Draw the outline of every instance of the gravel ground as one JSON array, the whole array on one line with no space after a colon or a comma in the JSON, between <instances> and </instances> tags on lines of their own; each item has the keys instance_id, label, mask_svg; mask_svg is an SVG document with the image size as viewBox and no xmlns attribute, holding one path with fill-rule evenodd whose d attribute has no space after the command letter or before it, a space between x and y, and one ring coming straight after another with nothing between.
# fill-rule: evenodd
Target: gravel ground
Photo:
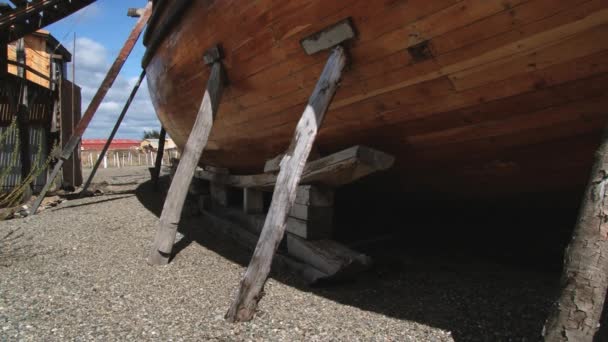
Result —
<instances>
[{"instance_id":1,"label":"gravel ground","mask_svg":"<svg viewBox=\"0 0 608 342\"><path fill-rule=\"evenodd\" d=\"M180 227L186 236L180 243L178 254L168 267L151 267L146 264L145 257L155 232L161 200L151 189L146 168L102 169L97 181L109 182L105 196L71 200L32 217L0 222L0 341L25 340L137 340L315 341L532 341L537 339L556 283L556 276L461 260L419 260L414 257L380 257L377 268L355 282L318 289L309 289L289 274L274 274L266 286L266 294L253 321L241 324L229 324L222 319L235 292L249 255L236 246L203 230L203 218L187 218Z\"/></svg>"}]
</instances>

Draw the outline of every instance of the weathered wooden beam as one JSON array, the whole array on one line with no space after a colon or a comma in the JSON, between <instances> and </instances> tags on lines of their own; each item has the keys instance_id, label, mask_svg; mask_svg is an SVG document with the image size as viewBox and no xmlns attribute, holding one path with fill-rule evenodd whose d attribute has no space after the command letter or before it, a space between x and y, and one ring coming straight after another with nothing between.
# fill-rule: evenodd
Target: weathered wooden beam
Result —
<instances>
[{"instance_id":1,"label":"weathered wooden beam","mask_svg":"<svg viewBox=\"0 0 608 342\"><path fill-rule=\"evenodd\" d=\"M318 207L333 207L334 201L334 196L335 192L334 189L324 187L307 185L304 185L297 188L295 203L299 205Z\"/></svg>"},{"instance_id":2,"label":"weathered wooden beam","mask_svg":"<svg viewBox=\"0 0 608 342\"><path fill-rule=\"evenodd\" d=\"M282 153L271 159L266 161L264 167L264 173L278 173L280 170L280 163L284 157L284 153ZM310 162L321 158L321 156L318 150L313 146L313 148L309 156L308 162L311 163Z\"/></svg>"},{"instance_id":3,"label":"weathered wooden beam","mask_svg":"<svg viewBox=\"0 0 608 342\"><path fill-rule=\"evenodd\" d=\"M135 18L137 18L141 16L143 14L144 10L143 8L129 8L127 14L127 16Z\"/></svg>"},{"instance_id":4,"label":"weathered wooden beam","mask_svg":"<svg viewBox=\"0 0 608 342\"><path fill-rule=\"evenodd\" d=\"M159 138L158 147L153 174L152 179L153 184L157 189L159 184L159 179L162 165L162 161L164 156L164 149L166 137L166 131L164 127L161 127Z\"/></svg>"},{"instance_id":5,"label":"weathered wooden beam","mask_svg":"<svg viewBox=\"0 0 608 342\"><path fill-rule=\"evenodd\" d=\"M220 60L213 63L207 85L206 91L195 122L185 147L165 200L158 228L148 260L148 264L157 265L167 264L171 255L181 214L188 191L189 186L191 182L196 168L209 137L219 104L224 82L222 66Z\"/></svg>"},{"instance_id":6,"label":"weathered wooden beam","mask_svg":"<svg viewBox=\"0 0 608 342\"><path fill-rule=\"evenodd\" d=\"M23 63L17 61L7 60L6 59L6 64L14 65L18 67L18 71L20 67L25 69L24 70L48 81L52 81L50 77L39 71Z\"/></svg>"},{"instance_id":7,"label":"weathered wooden beam","mask_svg":"<svg viewBox=\"0 0 608 342\"><path fill-rule=\"evenodd\" d=\"M394 161L394 157L383 152L363 146L355 146L308 163L305 166L300 184L319 184L331 187L337 187L351 183L361 178L374 172L385 170L391 167ZM240 188L254 188L264 190L272 190L277 181L277 175L270 173L251 175L240 175L220 174L201 169L196 170L196 177L218 183Z\"/></svg>"},{"instance_id":8,"label":"weathered wooden beam","mask_svg":"<svg viewBox=\"0 0 608 342\"><path fill-rule=\"evenodd\" d=\"M608 127L602 137L602 142L596 153L593 169L588 183L572 238L565 254L565 262L561 282L561 295L551 310L543 331L544 340L548 342L565 341L589 342L594 341L597 333L608 287Z\"/></svg>"},{"instance_id":9,"label":"weathered wooden beam","mask_svg":"<svg viewBox=\"0 0 608 342\"><path fill-rule=\"evenodd\" d=\"M113 84L124 64L134 47L151 13L152 3L150 2L145 6L146 11L138 20L128 37L126 41L108 72L90 103L84 114L78 123L70 138L63 148L59 161L56 163L51 175L42 191L33 203L31 214L35 214L40 204L53 183L65 161L69 159L80 141L83 134L109 90Z\"/></svg>"},{"instance_id":10,"label":"weathered wooden beam","mask_svg":"<svg viewBox=\"0 0 608 342\"><path fill-rule=\"evenodd\" d=\"M5 44L25 36L57 21L87 6L97 0L81 0L75 1L53 0L42 0L29 3L23 1L15 1L23 4L9 13L5 15L0 16L0 43Z\"/></svg>"},{"instance_id":11,"label":"weathered wooden beam","mask_svg":"<svg viewBox=\"0 0 608 342\"><path fill-rule=\"evenodd\" d=\"M21 181L24 182L30 173L31 169L29 129L28 130L29 112L29 91L26 67L26 51L24 37L18 40L16 47L16 55L17 61L20 65L18 68L18 75L21 79L21 84L22 92L16 119L19 136L21 171ZM33 189L33 184L31 183L26 188L24 192L24 198L29 198L31 196Z\"/></svg>"},{"instance_id":12,"label":"weathered wooden beam","mask_svg":"<svg viewBox=\"0 0 608 342\"><path fill-rule=\"evenodd\" d=\"M329 58L296 128L295 134L282 162L269 212L252 258L242 281L235 299L226 315L227 320L232 322L249 320L253 317L271 266L273 257L284 234L288 213L295 200L297 187L302 175L307 160L315 140L318 130L322 123L326 112L338 86L346 60L346 55L343 47L338 46L332 52Z\"/></svg>"},{"instance_id":13,"label":"weathered wooden beam","mask_svg":"<svg viewBox=\"0 0 608 342\"><path fill-rule=\"evenodd\" d=\"M263 192L259 190L250 188L244 188L243 191L243 209L245 213L250 214L258 214L263 213L264 205Z\"/></svg>"},{"instance_id":14,"label":"weathered wooden beam","mask_svg":"<svg viewBox=\"0 0 608 342\"><path fill-rule=\"evenodd\" d=\"M208 211L204 211L203 221L209 227L211 232L216 231L248 250L254 250L257 240L257 235L246 229L231 220L225 218L225 215L218 215L213 212ZM309 284L315 284L320 280L328 278L330 276L310 265L285 255L277 254L273 260L273 268L287 269L293 272Z\"/></svg>"},{"instance_id":15,"label":"weathered wooden beam","mask_svg":"<svg viewBox=\"0 0 608 342\"><path fill-rule=\"evenodd\" d=\"M323 30L305 38L300 41L302 47L308 55L312 55L324 50L328 49L344 41L354 38L356 35L355 30L350 19L346 19Z\"/></svg>"},{"instance_id":16,"label":"weathered wooden beam","mask_svg":"<svg viewBox=\"0 0 608 342\"><path fill-rule=\"evenodd\" d=\"M229 206L229 192L227 186L223 184L215 183L210 183L210 194L212 203L225 207Z\"/></svg>"},{"instance_id":17,"label":"weathered wooden beam","mask_svg":"<svg viewBox=\"0 0 608 342\"><path fill-rule=\"evenodd\" d=\"M358 273L370 267L372 263L371 258L361 253L359 253L343 245L332 240L323 240L309 241L287 233L286 241L288 254L303 262L311 265L329 276L333 276L339 273Z\"/></svg>"}]
</instances>

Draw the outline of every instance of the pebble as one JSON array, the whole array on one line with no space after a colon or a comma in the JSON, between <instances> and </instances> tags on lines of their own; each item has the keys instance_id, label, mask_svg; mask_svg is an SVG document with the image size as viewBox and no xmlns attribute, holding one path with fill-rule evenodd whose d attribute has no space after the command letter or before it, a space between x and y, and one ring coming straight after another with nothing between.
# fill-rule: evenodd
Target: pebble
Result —
<instances>
[{"instance_id":1,"label":"pebble","mask_svg":"<svg viewBox=\"0 0 608 342\"><path fill-rule=\"evenodd\" d=\"M268 282L256 316L252 322L237 324L226 323L223 316L230 304L251 254L206 229L204 217L185 218L179 227L185 231L198 231L195 241L186 245L167 267L151 267L144 262L158 223L156 212L162 203L146 182L149 177L148 168L100 169L99 179L108 183L103 196L71 200L33 216L0 222L0 239L10 232L19 239L0 241L0 340L90 340L117 341L138 339L219 341L506 341L537 340L558 279L529 273L510 272L498 267L487 272L443 271L434 268L370 273L355 282L317 289L308 288L291 274L274 274Z\"/></svg>"}]
</instances>

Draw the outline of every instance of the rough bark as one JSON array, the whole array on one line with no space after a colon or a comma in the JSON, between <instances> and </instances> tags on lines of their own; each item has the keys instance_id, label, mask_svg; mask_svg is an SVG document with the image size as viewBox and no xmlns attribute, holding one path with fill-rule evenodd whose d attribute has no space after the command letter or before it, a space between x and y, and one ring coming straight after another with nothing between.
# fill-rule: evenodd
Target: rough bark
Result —
<instances>
[{"instance_id":1,"label":"rough bark","mask_svg":"<svg viewBox=\"0 0 608 342\"><path fill-rule=\"evenodd\" d=\"M599 328L599 321L602 314L608 283L608 201L607 196L608 186L608 130L604 135L601 146L596 153L595 161L591 176L584 197L571 242L566 250L561 285L561 295L553 307L543 330L544 341L592 341Z\"/></svg>"}]
</instances>

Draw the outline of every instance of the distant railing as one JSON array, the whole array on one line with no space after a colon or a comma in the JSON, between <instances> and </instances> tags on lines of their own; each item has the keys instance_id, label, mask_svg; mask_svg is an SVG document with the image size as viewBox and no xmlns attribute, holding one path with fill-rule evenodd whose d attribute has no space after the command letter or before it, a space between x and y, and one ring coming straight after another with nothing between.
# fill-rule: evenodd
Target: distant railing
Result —
<instances>
[{"instance_id":1,"label":"distant railing","mask_svg":"<svg viewBox=\"0 0 608 342\"><path fill-rule=\"evenodd\" d=\"M116 168L138 166L147 166L154 167L157 153L153 151L118 151L108 151L103 161L100 166L102 168ZM101 151L81 151L81 164L83 168L92 168L101 154ZM163 165L169 165L171 158L179 158L179 153L175 150L166 150L163 156Z\"/></svg>"}]
</instances>

